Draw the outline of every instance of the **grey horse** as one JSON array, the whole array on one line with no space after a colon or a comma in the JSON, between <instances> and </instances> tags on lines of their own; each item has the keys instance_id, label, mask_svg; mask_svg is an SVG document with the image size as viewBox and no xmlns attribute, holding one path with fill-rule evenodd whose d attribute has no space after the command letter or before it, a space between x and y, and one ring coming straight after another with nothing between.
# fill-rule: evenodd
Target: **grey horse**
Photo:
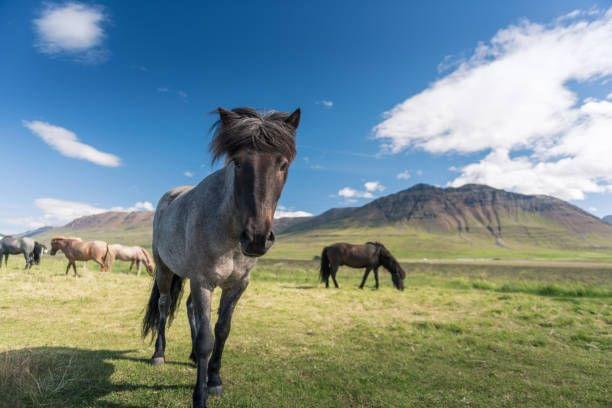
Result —
<instances>
[{"instance_id":1,"label":"grey horse","mask_svg":"<svg viewBox=\"0 0 612 408\"><path fill-rule=\"evenodd\" d=\"M33 264L39 264L41 254L45 252L46 247L29 237L21 237L5 236L0 241L0 266L3 256L4 258L5 267L8 267L8 259L9 255L23 254L24 258L26 262L25 269L30 269Z\"/></svg>"},{"instance_id":2,"label":"grey horse","mask_svg":"<svg viewBox=\"0 0 612 408\"><path fill-rule=\"evenodd\" d=\"M236 304L249 282L249 272L256 262L256 258L265 254L275 240L272 230L273 216L288 174L288 168L296 154L295 135L300 119L300 109L290 114L279 112L260 113L250 108L238 108L230 111L221 108L217 110L220 117L210 148L213 154L213 161L226 156L225 167L207 177L195 187L179 187L169 191L159 201L153 221L153 255L156 266L155 280L143 322L142 333L145 337L150 332L157 335L152 364L163 364L166 343L165 334L166 321L171 322L179 301L184 279L190 279L191 293L187 301L187 312L192 338L192 360L197 364L197 379L193 394L193 406L197 408L206 407L208 395L222 393L222 383L220 375L221 359L225 342L229 334L232 314ZM218 319L213 333L211 325L211 296L216 286L222 289Z\"/></svg>"}]
</instances>

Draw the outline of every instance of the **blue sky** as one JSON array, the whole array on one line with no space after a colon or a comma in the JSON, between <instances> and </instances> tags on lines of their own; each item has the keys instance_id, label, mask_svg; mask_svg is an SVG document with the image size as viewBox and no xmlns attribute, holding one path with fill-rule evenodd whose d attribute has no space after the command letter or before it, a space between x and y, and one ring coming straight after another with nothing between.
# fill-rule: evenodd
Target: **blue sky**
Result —
<instances>
[{"instance_id":1,"label":"blue sky","mask_svg":"<svg viewBox=\"0 0 612 408\"><path fill-rule=\"evenodd\" d=\"M600 45L612 37L610 2L556 1L533 2L443 1L417 5L410 2L277 2L195 2L177 7L168 2L102 1L78 3L26 1L0 3L0 51L4 57L0 66L0 167L4 175L0 205L0 232L17 232L45 224L61 224L73 217L110 209L149 209L165 191L177 185L194 184L213 171L207 149L215 107L249 106L286 111L302 107L302 122L298 135L298 154L280 203L288 211L304 211L317 214L331 207L362 204L378 196L398 191L422 182L443 186L482 181L507 190L557 195L601 216L612 213L611 138L612 48Z\"/></svg>"}]
</instances>

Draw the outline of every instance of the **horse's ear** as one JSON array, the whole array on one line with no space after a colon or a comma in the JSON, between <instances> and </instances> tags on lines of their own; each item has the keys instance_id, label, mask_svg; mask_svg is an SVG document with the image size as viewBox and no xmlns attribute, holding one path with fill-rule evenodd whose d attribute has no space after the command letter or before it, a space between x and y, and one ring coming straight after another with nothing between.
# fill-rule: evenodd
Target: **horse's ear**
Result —
<instances>
[{"instance_id":1,"label":"horse's ear","mask_svg":"<svg viewBox=\"0 0 612 408\"><path fill-rule=\"evenodd\" d=\"M230 126L232 122L240 117L238 114L230 110L227 110L221 107L217 108L217 110L219 114L220 120L223 126Z\"/></svg>"},{"instance_id":2,"label":"horse's ear","mask_svg":"<svg viewBox=\"0 0 612 408\"><path fill-rule=\"evenodd\" d=\"M301 112L300 108L297 108L285 121L288 125L292 127L294 130L298 128L300 120Z\"/></svg>"}]
</instances>

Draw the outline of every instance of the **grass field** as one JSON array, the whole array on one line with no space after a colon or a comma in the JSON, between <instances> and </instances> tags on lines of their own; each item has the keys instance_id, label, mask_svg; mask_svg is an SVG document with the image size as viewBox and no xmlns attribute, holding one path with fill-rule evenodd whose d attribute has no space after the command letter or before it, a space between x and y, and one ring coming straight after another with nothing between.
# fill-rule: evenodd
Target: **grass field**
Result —
<instances>
[{"instance_id":1,"label":"grass field","mask_svg":"<svg viewBox=\"0 0 612 408\"><path fill-rule=\"evenodd\" d=\"M224 395L210 400L212 407L393 407L416 406L611 406L610 371L612 364L612 269L499 265L456 265L408 264L407 290L401 293L392 289L388 275L384 272L380 291L355 289L362 272L341 269L338 276L341 290L324 290L318 282L315 262L264 260L254 270L252 283L237 308L223 363ZM21 270L23 260L13 256L8 269L0 273L0 405L8 407L35 406L86 407L188 407L195 371L188 359L190 344L184 306L168 332L167 365L154 368L147 363L153 347L139 337L140 321L152 278L127 274L125 264L110 274L101 274L92 263L80 279L64 275L65 259L44 257L42 265L27 273Z\"/></svg>"}]
</instances>

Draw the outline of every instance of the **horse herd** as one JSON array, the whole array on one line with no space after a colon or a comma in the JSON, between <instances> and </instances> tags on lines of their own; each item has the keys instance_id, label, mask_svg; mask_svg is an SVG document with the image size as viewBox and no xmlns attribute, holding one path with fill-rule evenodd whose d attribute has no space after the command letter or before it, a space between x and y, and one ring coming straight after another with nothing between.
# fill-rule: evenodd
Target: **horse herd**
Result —
<instances>
[{"instance_id":1,"label":"horse herd","mask_svg":"<svg viewBox=\"0 0 612 408\"><path fill-rule=\"evenodd\" d=\"M109 244L103 241L85 241L77 237L54 237L51 241L50 255L54 255L60 250L68 260L66 275L72 266L74 275L78 276L76 268L76 261L94 261L99 265L102 272L112 270L112 266L115 260L131 262L129 270L136 266L137 274L140 275L141 265L144 265L149 274L153 276L154 266L151 256L144 248L137 246L126 246L119 244ZM41 255L47 252L47 246L29 237L19 237L5 236L0 241L0 262L4 256L4 266L8 267L8 255L23 254L26 262L25 269L30 269L32 265L40 263Z\"/></svg>"},{"instance_id":2,"label":"horse herd","mask_svg":"<svg viewBox=\"0 0 612 408\"><path fill-rule=\"evenodd\" d=\"M258 258L266 253L275 241L272 224L276 207L288 175L289 168L297 153L295 140L301 114L299 108L292 113L274 112L262 113L250 108L218 109L219 119L215 125L210 148L214 161L225 157L225 165L195 186L179 187L169 191L161 198L156 208L153 225L152 260L141 247L132 253L143 258L125 258L143 262L151 273L155 264L154 280L142 324L142 337L150 333L156 338L151 363L156 366L165 363L166 337L166 323L171 321L178 307L185 280L189 280L191 290L186 303L186 310L191 332L192 347L190 357L197 366L196 382L192 397L193 407L206 407L209 394L222 393L221 362L225 343L229 335L232 317L236 305L249 283L249 275ZM361 288L372 270L378 288L378 269L381 265L390 272L394 286L401 291L406 273L381 243L369 242L363 245L337 244L324 248L321 257L320 278L329 288L329 278L337 288L336 274L340 265L365 268ZM85 242L75 238L57 237L51 241L51 255L61 250L69 260L66 274L72 264L76 275L75 261L93 259L104 270L110 270L113 257L123 259L113 246L101 241ZM211 318L212 291L217 287L222 289L217 322L213 329Z\"/></svg>"}]
</instances>

